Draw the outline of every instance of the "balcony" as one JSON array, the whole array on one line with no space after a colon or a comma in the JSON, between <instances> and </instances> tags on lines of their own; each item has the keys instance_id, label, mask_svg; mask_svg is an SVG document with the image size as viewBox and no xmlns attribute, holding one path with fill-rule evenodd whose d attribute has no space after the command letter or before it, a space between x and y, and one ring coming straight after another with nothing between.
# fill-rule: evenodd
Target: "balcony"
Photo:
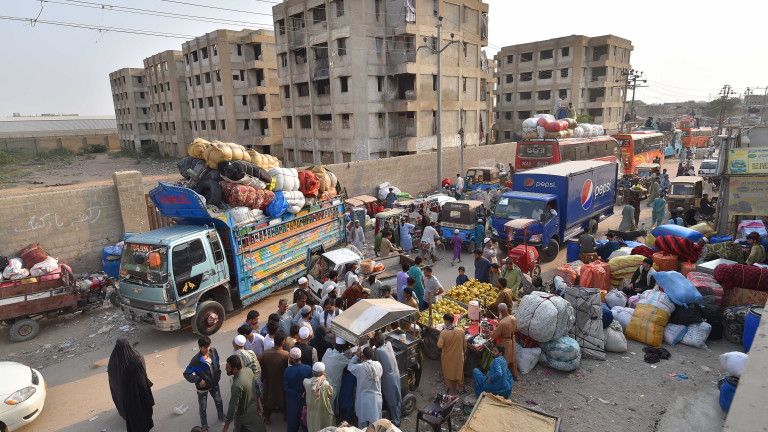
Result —
<instances>
[{"instance_id":1,"label":"balcony","mask_svg":"<svg viewBox=\"0 0 768 432\"><path fill-rule=\"evenodd\" d=\"M387 52L387 69L389 75L410 74L416 73L416 52L411 50L405 51L400 51L396 50Z\"/></svg>"},{"instance_id":2,"label":"balcony","mask_svg":"<svg viewBox=\"0 0 768 432\"><path fill-rule=\"evenodd\" d=\"M313 61L312 74L313 80L328 79L329 77L329 61L327 57L322 58L318 58Z\"/></svg>"}]
</instances>

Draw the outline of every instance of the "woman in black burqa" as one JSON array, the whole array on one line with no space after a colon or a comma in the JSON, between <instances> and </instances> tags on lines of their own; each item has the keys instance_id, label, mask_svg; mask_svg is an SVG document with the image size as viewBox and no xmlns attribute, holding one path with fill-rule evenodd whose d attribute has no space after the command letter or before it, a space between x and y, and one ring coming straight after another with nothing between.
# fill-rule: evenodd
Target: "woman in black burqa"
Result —
<instances>
[{"instance_id":1,"label":"woman in black burqa","mask_svg":"<svg viewBox=\"0 0 768 432\"><path fill-rule=\"evenodd\" d=\"M147 376L145 362L140 353L133 348L127 340L122 338L117 340L108 364L108 375L110 388L113 400L120 416L127 421L127 432L145 432L151 430L154 425L152 419L154 401L151 390L152 383Z\"/></svg>"}]
</instances>

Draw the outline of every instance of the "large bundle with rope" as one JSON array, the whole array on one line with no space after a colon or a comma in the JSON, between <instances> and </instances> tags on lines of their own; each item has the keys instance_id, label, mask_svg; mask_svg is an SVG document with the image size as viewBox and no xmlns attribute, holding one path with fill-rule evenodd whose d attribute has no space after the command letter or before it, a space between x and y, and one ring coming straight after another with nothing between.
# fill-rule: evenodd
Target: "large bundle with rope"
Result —
<instances>
[{"instance_id":1,"label":"large bundle with rope","mask_svg":"<svg viewBox=\"0 0 768 432\"><path fill-rule=\"evenodd\" d=\"M562 298L552 294L537 291L523 297L522 302L516 313L518 321L518 328L521 333L539 342L547 342L565 336L568 332L575 319L573 308L569 302Z\"/></svg>"},{"instance_id":2,"label":"large bundle with rope","mask_svg":"<svg viewBox=\"0 0 768 432\"><path fill-rule=\"evenodd\" d=\"M605 360L605 334L603 326L602 317L601 297L599 288L587 288L575 286L566 287L564 298L570 303L574 310L575 314L575 320L569 332L569 336L576 340L580 344L583 357L601 360Z\"/></svg>"}]
</instances>

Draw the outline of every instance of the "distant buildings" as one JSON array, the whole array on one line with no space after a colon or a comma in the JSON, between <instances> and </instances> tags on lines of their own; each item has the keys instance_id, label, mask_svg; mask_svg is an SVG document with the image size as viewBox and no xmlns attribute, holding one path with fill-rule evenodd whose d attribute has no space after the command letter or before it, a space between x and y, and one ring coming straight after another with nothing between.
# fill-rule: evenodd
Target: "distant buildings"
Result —
<instances>
[{"instance_id":1,"label":"distant buildings","mask_svg":"<svg viewBox=\"0 0 768 432\"><path fill-rule=\"evenodd\" d=\"M188 91L185 81L185 66L183 56L180 51L168 50L149 57L144 60L144 75L146 79L146 90L149 97L149 110L141 108L141 114L151 114L150 138L158 143L161 153L176 156L186 154L186 146L193 138L192 127L187 123L190 113L187 95Z\"/></svg>"},{"instance_id":2,"label":"distant buildings","mask_svg":"<svg viewBox=\"0 0 768 432\"><path fill-rule=\"evenodd\" d=\"M511 141L514 133L522 130L522 121L538 113L552 113L556 102L562 96L566 97L565 103L572 103L578 114L587 114L594 117L594 123L602 124L607 130L614 132L620 127L624 97L625 77L621 71L630 69L630 56L633 49L631 41L611 35L590 38L579 34L560 38L503 47L495 57L497 65L496 74L497 79L496 98L498 142Z\"/></svg>"},{"instance_id":3,"label":"distant buildings","mask_svg":"<svg viewBox=\"0 0 768 432\"><path fill-rule=\"evenodd\" d=\"M142 145L150 142L152 138L151 134L152 116L150 110L150 105L145 76L143 68L123 68L109 74L110 84L115 111L120 147L122 148L138 150Z\"/></svg>"},{"instance_id":4,"label":"distant buildings","mask_svg":"<svg viewBox=\"0 0 768 432\"><path fill-rule=\"evenodd\" d=\"M436 147L437 85L437 57L433 51L453 40L463 42L453 44L442 53L442 128L444 148L457 148L459 144L459 128L464 128L466 146L475 146L482 142L489 127L489 72L482 48L487 45L488 25L488 4L477 0L287 0L273 7L285 158L288 165L335 163L382 158L420 152L434 151ZM438 44L436 27L442 15L442 40Z\"/></svg>"},{"instance_id":5,"label":"distant buildings","mask_svg":"<svg viewBox=\"0 0 768 432\"><path fill-rule=\"evenodd\" d=\"M58 149L67 149L78 152L84 150L90 145L105 145L113 149L119 147L117 122L112 116L46 115L31 117L20 116L14 113L14 117L0 118L0 151L12 150L27 153L38 153Z\"/></svg>"}]
</instances>

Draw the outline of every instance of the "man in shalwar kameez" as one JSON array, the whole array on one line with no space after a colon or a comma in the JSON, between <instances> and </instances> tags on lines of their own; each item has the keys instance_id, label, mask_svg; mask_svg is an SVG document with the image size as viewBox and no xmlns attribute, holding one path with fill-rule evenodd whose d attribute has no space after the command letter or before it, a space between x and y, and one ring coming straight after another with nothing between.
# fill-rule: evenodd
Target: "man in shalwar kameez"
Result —
<instances>
[{"instance_id":1,"label":"man in shalwar kameez","mask_svg":"<svg viewBox=\"0 0 768 432\"><path fill-rule=\"evenodd\" d=\"M382 405L381 380L383 372L382 365L378 362L373 360L373 351L369 346L362 350L362 355L358 353L348 367L349 372L355 376L357 380L357 386L355 398L355 412L358 418L358 428L365 429L373 423L381 419Z\"/></svg>"},{"instance_id":2,"label":"man in shalwar kameez","mask_svg":"<svg viewBox=\"0 0 768 432\"><path fill-rule=\"evenodd\" d=\"M505 398L509 398L513 385L513 379L504 357L504 347L497 345L491 350L494 357L487 374L483 374L478 368L473 368L474 387L475 393L478 397L483 392L494 394Z\"/></svg>"},{"instance_id":3,"label":"man in shalwar kameez","mask_svg":"<svg viewBox=\"0 0 768 432\"><path fill-rule=\"evenodd\" d=\"M377 333L374 337L375 349L373 360L377 361L382 365L383 373L381 382L383 398L387 405L390 415L390 419L394 425L399 427L402 401L401 384L400 375L392 344L386 340L383 333Z\"/></svg>"},{"instance_id":4,"label":"man in shalwar kameez","mask_svg":"<svg viewBox=\"0 0 768 432\"><path fill-rule=\"evenodd\" d=\"M464 357L466 350L466 343L465 334L462 329L455 327L454 323L455 317L451 314L444 314L444 322L445 328L440 334L438 341L438 348L442 350L441 361L442 359L442 369L446 386L449 393L452 390L458 393L463 389L464 379Z\"/></svg>"},{"instance_id":5,"label":"man in shalwar kameez","mask_svg":"<svg viewBox=\"0 0 768 432\"><path fill-rule=\"evenodd\" d=\"M504 303L499 303L498 308L501 319L491 335L492 339L496 340L499 345L504 347L505 351L504 356L507 362L510 371L514 379L518 380L518 374L516 358L515 332L517 331L518 327L517 319L509 314L508 305Z\"/></svg>"}]
</instances>

